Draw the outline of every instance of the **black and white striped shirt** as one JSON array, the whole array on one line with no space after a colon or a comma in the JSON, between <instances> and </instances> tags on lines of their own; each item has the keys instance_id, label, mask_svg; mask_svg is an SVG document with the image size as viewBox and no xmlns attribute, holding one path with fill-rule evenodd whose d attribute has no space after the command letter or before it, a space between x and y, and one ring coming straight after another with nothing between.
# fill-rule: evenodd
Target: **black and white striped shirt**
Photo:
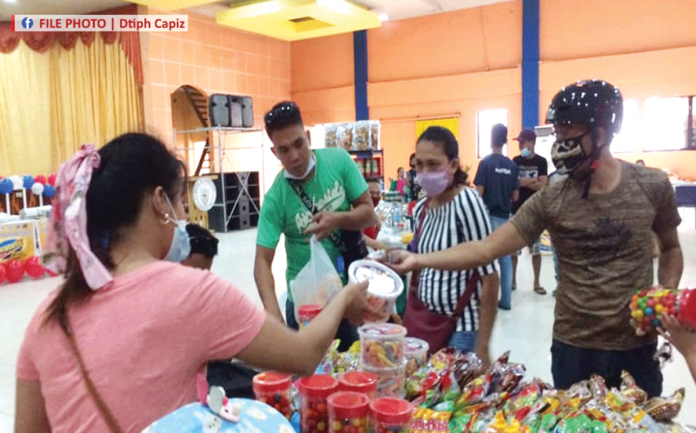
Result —
<instances>
[{"instance_id":1,"label":"black and white striped shirt","mask_svg":"<svg viewBox=\"0 0 696 433\"><path fill-rule=\"evenodd\" d=\"M414 220L417 227L420 222L421 212L426 211L418 241L418 253L429 253L447 249L459 243L481 240L487 237L492 230L487 209L477 191L467 186L449 202L435 209L424 209L425 197L416 204L414 211ZM419 299L435 313L453 315L458 300L464 294L468 280L473 271L443 271L428 268L421 270L418 291ZM456 331L476 331L479 327L479 311L481 288L481 282L479 282L477 288L457 324ZM481 276L496 272L495 263L477 269Z\"/></svg>"}]
</instances>

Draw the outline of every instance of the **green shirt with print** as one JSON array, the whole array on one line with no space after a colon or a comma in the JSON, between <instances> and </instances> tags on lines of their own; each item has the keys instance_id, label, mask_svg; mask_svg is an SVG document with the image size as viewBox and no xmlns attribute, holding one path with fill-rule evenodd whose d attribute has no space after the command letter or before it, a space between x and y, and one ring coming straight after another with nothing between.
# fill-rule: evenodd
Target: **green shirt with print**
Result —
<instances>
[{"instance_id":1,"label":"green shirt with print","mask_svg":"<svg viewBox=\"0 0 696 433\"><path fill-rule=\"evenodd\" d=\"M284 234L287 259L286 281L289 288L291 282L310 259L309 236L303 233L311 222L312 215L281 171L264 198L258 225L257 245L275 250L280 238L280 234ZM354 161L344 149L329 148L315 150L316 160L316 168L312 177L302 184L303 189L319 211L334 212L343 212L351 210L351 203L367 191L367 184ZM328 238L321 241L335 266L340 253L338 247ZM288 289L288 299L292 300L292 294Z\"/></svg>"}]
</instances>

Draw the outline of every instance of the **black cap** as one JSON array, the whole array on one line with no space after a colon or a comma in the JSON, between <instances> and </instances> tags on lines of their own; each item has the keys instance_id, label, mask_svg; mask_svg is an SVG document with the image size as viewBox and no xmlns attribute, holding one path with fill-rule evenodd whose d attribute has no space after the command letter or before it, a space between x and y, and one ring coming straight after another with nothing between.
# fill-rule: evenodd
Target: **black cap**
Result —
<instances>
[{"instance_id":1,"label":"black cap","mask_svg":"<svg viewBox=\"0 0 696 433\"><path fill-rule=\"evenodd\" d=\"M191 247L191 254L198 253L212 258L218 254L218 246L219 240L209 231L197 224L190 223L185 227L189 236Z\"/></svg>"}]
</instances>

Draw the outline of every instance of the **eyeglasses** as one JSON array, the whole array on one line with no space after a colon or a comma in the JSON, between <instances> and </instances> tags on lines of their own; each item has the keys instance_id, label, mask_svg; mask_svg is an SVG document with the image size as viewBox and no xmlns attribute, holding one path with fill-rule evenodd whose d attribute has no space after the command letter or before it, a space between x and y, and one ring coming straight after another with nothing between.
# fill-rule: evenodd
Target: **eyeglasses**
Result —
<instances>
[{"instance_id":1,"label":"eyeglasses","mask_svg":"<svg viewBox=\"0 0 696 433\"><path fill-rule=\"evenodd\" d=\"M293 102L285 102L278 105L265 115L264 120L266 127L272 126L276 120L285 116L292 115L296 115L299 111L298 106Z\"/></svg>"}]
</instances>

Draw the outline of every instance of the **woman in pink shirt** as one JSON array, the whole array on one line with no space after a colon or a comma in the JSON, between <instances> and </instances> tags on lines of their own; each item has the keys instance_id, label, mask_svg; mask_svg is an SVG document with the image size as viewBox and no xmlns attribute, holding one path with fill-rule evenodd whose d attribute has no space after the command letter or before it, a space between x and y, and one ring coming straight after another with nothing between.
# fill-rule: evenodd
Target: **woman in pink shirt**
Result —
<instances>
[{"instance_id":1,"label":"woman in pink shirt","mask_svg":"<svg viewBox=\"0 0 696 433\"><path fill-rule=\"evenodd\" d=\"M65 282L40 305L27 329L18 358L15 432L138 432L167 413L196 400L195 378L209 360L237 358L258 367L305 375L312 374L332 340L343 316L357 323L368 308L364 296L366 285L347 286L310 325L295 333L250 302L236 287L209 272L177 264L190 252L182 201L185 168L158 140L148 135L134 133L118 137L97 152L93 146L85 146L60 169L46 248L47 268L65 273Z\"/></svg>"}]
</instances>

